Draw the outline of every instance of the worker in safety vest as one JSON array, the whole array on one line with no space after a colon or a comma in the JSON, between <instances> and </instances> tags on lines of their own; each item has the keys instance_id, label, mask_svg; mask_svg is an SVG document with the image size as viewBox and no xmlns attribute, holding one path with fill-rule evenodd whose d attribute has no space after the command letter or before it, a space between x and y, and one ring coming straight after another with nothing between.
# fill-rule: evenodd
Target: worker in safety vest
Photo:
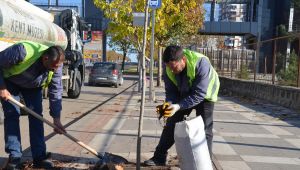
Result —
<instances>
[{"instance_id":1,"label":"worker in safety vest","mask_svg":"<svg viewBox=\"0 0 300 170\"><path fill-rule=\"evenodd\" d=\"M209 59L202 54L185 49L183 49L179 46L168 46L165 50L163 56L163 60L166 66L164 70L164 77L166 97L165 101L169 103L167 107L164 111L164 115L162 116L168 117L166 124L161 135L160 141L156 148L154 155L151 159L145 161L144 164L149 166L162 165L166 165L167 151L174 143L174 129L176 123L183 120L185 115L189 115L194 108L197 116L201 115L203 119L205 127L205 132L209 151L212 155L213 121L213 116L214 104L217 100L219 85L219 80L218 75L210 63Z\"/></svg>"},{"instance_id":2,"label":"worker in safety vest","mask_svg":"<svg viewBox=\"0 0 300 170\"><path fill-rule=\"evenodd\" d=\"M53 46L49 47L41 44L29 41L23 41L15 44L0 52L0 93L1 101L4 113L5 151L10 155L6 169L21 169L21 160L22 152L20 130L19 120L20 116L20 109L9 102L8 98L12 97L17 100L21 100L19 95L22 95L24 101L27 107L42 116L42 89L48 87L50 114L53 118L53 122L59 129L54 130L59 133L65 132L60 120L60 115L62 108L62 92L63 88L61 79L62 75L62 67L65 56L62 48L58 46ZM29 127L30 143L33 161L33 166L37 168L46 168L46 169L54 167L53 162L49 160L46 151L46 146L44 136L44 131L43 122L39 120L31 115L28 115L29 121Z\"/></svg>"}]
</instances>

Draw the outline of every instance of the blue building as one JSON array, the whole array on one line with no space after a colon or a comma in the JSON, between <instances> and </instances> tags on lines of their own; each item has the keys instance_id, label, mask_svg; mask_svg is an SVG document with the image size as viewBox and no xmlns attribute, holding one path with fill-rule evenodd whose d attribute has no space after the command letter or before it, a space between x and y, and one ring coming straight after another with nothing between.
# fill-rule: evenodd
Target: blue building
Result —
<instances>
[{"instance_id":1,"label":"blue building","mask_svg":"<svg viewBox=\"0 0 300 170\"><path fill-rule=\"evenodd\" d=\"M49 6L47 5L56 6L61 6L72 7L73 9L76 8L76 11L82 16L83 16L82 3L83 0L29 0L30 3L40 6Z\"/></svg>"},{"instance_id":2,"label":"blue building","mask_svg":"<svg viewBox=\"0 0 300 170\"><path fill-rule=\"evenodd\" d=\"M260 40L260 41L269 40L276 37L282 36L281 28L288 30L291 5L293 0L218 0L220 1L212 0L205 0L211 7L218 6L213 3L220 3L224 5L237 4L244 4L248 7L244 14L244 19L238 22L222 21L212 20L217 16L206 16L206 19L210 18L210 21L205 21L205 29L200 30L200 34L216 35L239 36L244 36L243 46L252 49L257 49L256 45L248 45L255 43ZM260 72L264 71L265 60L272 64L275 41L269 41L264 43L261 43L259 57L259 65L258 69ZM287 40L281 40L276 44L277 46L276 51L282 54L287 54ZM297 23L299 14L299 9L295 8L293 28L298 27L299 23ZM294 46L292 43L292 49L298 50L297 46L298 42L294 42ZM271 64L267 64L267 69L269 73L272 69ZM228 13L233 16L237 16L237 13ZM293 32L298 32L298 28L297 30L292 29ZM211 12L214 9L212 7ZM235 12L230 10L229 12ZM205 7L208 9L210 7ZM214 14L213 12L210 14Z\"/></svg>"}]
</instances>

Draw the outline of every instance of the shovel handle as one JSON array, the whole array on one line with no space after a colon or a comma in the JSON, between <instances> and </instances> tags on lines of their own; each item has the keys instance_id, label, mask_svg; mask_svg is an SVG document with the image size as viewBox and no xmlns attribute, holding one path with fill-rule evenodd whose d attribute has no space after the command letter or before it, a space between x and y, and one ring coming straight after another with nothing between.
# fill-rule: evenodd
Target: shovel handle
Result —
<instances>
[{"instance_id":1,"label":"shovel handle","mask_svg":"<svg viewBox=\"0 0 300 170\"><path fill-rule=\"evenodd\" d=\"M38 114L21 103L10 96L8 99L10 103L14 104L20 107L20 108L24 110L36 118L44 122L50 126L55 129L59 129L56 125L44 118ZM76 143L90 152L96 156L99 157L99 155L97 151L84 143L83 142L79 140L67 133L63 131L59 131L68 138Z\"/></svg>"}]
</instances>

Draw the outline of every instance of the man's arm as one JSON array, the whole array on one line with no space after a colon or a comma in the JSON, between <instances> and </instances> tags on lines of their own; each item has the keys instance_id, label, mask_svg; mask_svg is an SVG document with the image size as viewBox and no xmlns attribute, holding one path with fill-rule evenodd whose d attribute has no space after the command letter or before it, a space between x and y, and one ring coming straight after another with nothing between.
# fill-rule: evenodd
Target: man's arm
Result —
<instances>
[{"instance_id":1,"label":"man's arm","mask_svg":"<svg viewBox=\"0 0 300 170\"><path fill-rule=\"evenodd\" d=\"M209 83L209 79L210 67L211 67L210 63L207 59L203 57L200 61L198 61L195 72L196 72L195 80L193 81L192 86L190 92L190 94L179 102L180 110L188 109L193 107L195 106L204 100L205 95L206 97L207 90Z\"/></svg>"},{"instance_id":2,"label":"man's arm","mask_svg":"<svg viewBox=\"0 0 300 170\"><path fill-rule=\"evenodd\" d=\"M57 69L57 70L53 75L51 82L49 85L48 89L49 95L49 103L50 115L54 118L60 118L60 116L62 108L62 95L63 91L62 78L62 67L64 66L62 66Z\"/></svg>"},{"instance_id":3,"label":"man's arm","mask_svg":"<svg viewBox=\"0 0 300 170\"><path fill-rule=\"evenodd\" d=\"M21 44L16 44L0 52L0 88L5 88L5 86L2 69L7 68L9 68L14 65L24 60L24 59L26 55L26 51L23 45Z\"/></svg>"},{"instance_id":4,"label":"man's arm","mask_svg":"<svg viewBox=\"0 0 300 170\"><path fill-rule=\"evenodd\" d=\"M18 45L14 45L0 52L0 97L5 100L8 100L8 96L9 98L11 95L6 88L5 81L4 83L3 70L5 68L9 68L14 65L24 60L24 59L26 55L26 51L23 45L21 44L16 44Z\"/></svg>"},{"instance_id":5,"label":"man's arm","mask_svg":"<svg viewBox=\"0 0 300 170\"><path fill-rule=\"evenodd\" d=\"M54 73L50 84L49 85L48 89L49 91L49 102L50 114L53 118L53 123L58 127L53 130L59 134L66 133L65 129L62 124L60 118L62 107L62 97L63 89L62 80L62 76L63 64L62 66L58 68L58 70Z\"/></svg>"}]
</instances>

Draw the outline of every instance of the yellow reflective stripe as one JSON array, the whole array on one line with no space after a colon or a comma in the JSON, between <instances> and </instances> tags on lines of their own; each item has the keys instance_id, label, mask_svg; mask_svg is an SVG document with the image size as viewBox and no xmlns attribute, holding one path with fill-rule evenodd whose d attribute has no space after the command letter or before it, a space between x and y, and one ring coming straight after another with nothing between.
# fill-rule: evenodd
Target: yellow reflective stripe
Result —
<instances>
[{"instance_id":1,"label":"yellow reflective stripe","mask_svg":"<svg viewBox=\"0 0 300 170\"><path fill-rule=\"evenodd\" d=\"M49 71L47 78L47 79L44 80L42 84L43 89L44 88L48 87L51 82L54 72L53 71Z\"/></svg>"},{"instance_id":2,"label":"yellow reflective stripe","mask_svg":"<svg viewBox=\"0 0 300 170\"><path fill-rule=\"evenodd\" d=\"M209 80L209 84L207 88L205 99L210 100L212 95L212 90L214 82L215 77L214 70L213 71L212 67L210 67Z\"/></svg>"},{"instance_id":3,"label":"yellow reflective stripe","mask_svg":"<svg viewBox=\"0 0 300 170\"><path fill-rule=\"evenodd\" d=\"M218 98L218 93L220 84L219 79L217 74L216 73L217 78L216 76L214 84L212 91L212 94L211 101L216 102Z\"/></svg>"},{"instance_id":4,"label":"yellow reflective stripe","mask_svg":"<svg viewBox=\"0 0 300 170\"><path fill-rule=\"evenodd\" d=\"M209 72L211 72L209 80L209 85L207 89L207 92L205 98L206 99L210 101L215 102L217 101L217 97L219 88L219 81L218 76L214 69L212 68L214 67L211 67L211 71Z\"/></svg>"}]
</instances>

